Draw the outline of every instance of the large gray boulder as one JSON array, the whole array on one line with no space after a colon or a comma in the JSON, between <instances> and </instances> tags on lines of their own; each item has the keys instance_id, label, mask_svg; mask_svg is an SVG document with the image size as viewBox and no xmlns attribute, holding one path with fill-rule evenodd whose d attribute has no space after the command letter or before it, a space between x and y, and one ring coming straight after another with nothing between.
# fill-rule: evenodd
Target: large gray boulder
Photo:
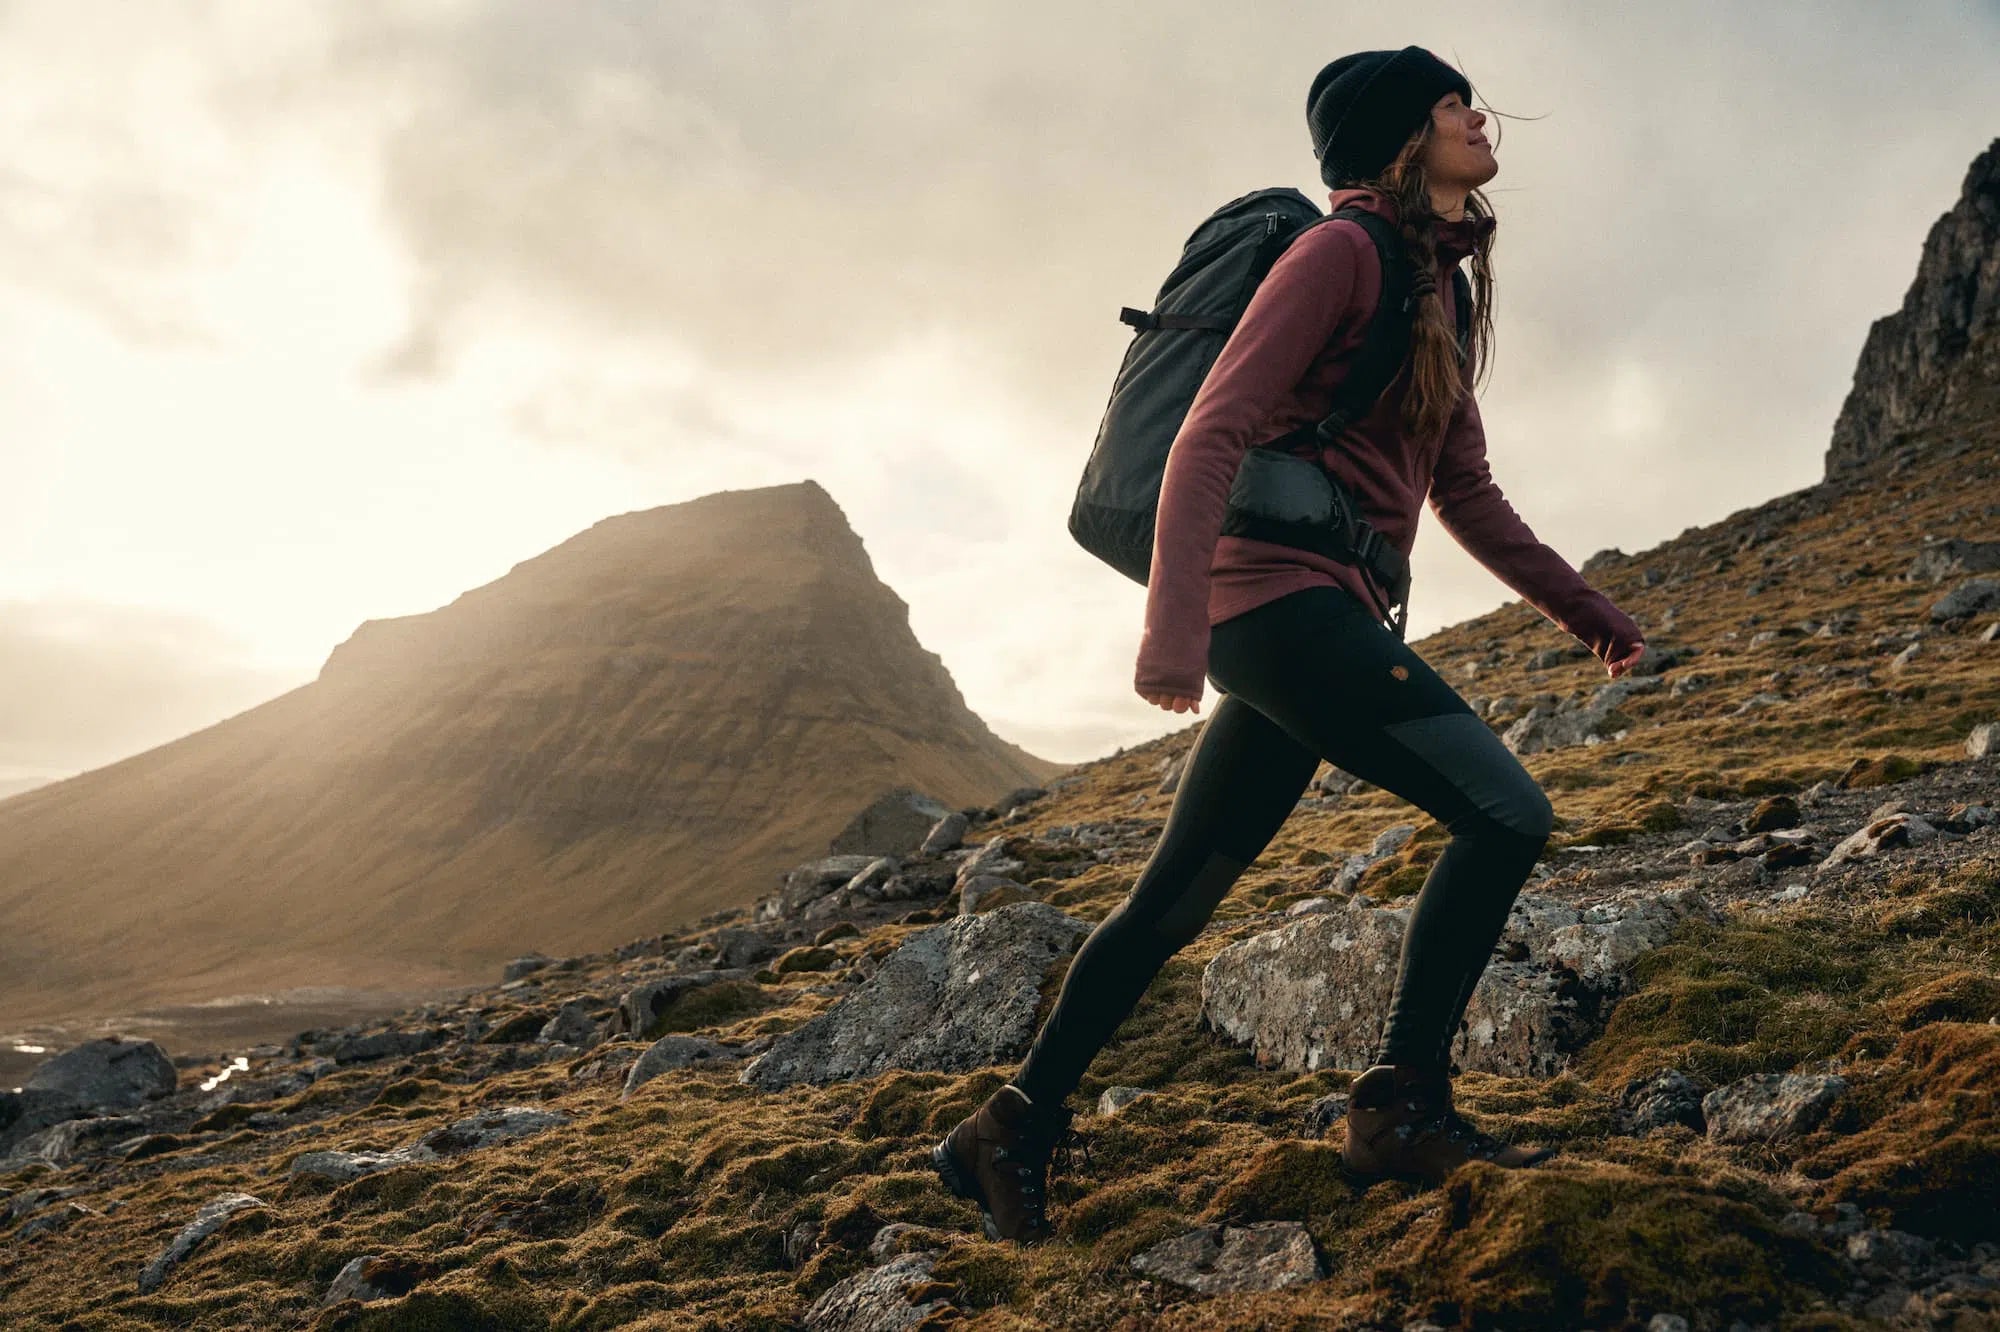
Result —
<instances>
[{"instance_id":1,"label":"large gray boulder","mask_svg":"<svg viewBox=\"0 0 2000 1332\"><path fill-rule=\"evenodd\" d=\"M941 802L906 787L898 787L885 793L859 812L829 844L829 855L904 856L919 848L933 828L954 811Z\"/></svg>"},{"instance_id":2,"label":"large gray boulder","mask_svg":"<svg viewBox=\"0 0 2000 1332\"><path fill-rule=\"evenodd\" d=\"M1030 1040L1039 989L1055 964L1072 952L1091 927L1042 902L1017 902L977 915L959 916L914 935L887 957L860 988L776 1041L740 1073L740 1082L771 1090L801 1082L819 1083L868 1076L893 1068L961 1071L1021 1056Z\"/></svg>"},{"instance_id":3,"label":"large gray boulder","mask_svg":"<svg viewBox=\"0 0 2000 1332\"><path fill-rule=\"evenodd\" d=\"M1631 960L1664 942L1682 917L1710 910L1694 889L1646 889L1582 910L1541 894L1520 893L1494 953L1470 997L1451 1052L1461 1067L1515 1076L1547 1076L1567 1067L1577 1050L1599 1029L1607 1003L1623 988ZM1253 1047L1260 1064L1310 1071L1327 1067L1360 1068L1372 1063L1393 991L1411 908L1345 906L1303 917L1222 949L1203 972L1201 1020L1213 1030Z\"/></svg>"},{"instance_id":4,"label":"large gray boulder","mask_svg":"<svg viewBox=\"0 0 2000 1332\"><path fill-rule=\"evenodd\" d=\"M178 1072L162 1047L152 1040L121 1037L111 1037L87 1041L72 1047L38 1065L23 1085L23 1089L60 1093L91 1109L105 1111L137 1108L148 1100L171 1093L177 1088Z\"/></svg>"}]
</instances>

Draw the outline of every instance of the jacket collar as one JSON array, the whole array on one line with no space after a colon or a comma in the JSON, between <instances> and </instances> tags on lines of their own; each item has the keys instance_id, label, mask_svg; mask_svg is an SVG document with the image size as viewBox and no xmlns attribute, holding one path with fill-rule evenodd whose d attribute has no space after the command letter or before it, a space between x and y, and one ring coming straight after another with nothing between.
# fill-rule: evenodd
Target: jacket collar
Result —
<instances>
[{"instance_id":1,"label":"jacket collar","mask_svg":"<svg viewBox=\"0 0 2000 1332\"><path fill-rule=\"evenodd\" d=\"M1448 268L1475 250L1481 241L1497 227L1497 219L1491 216L1476 218L1469 216L1456 221L1442 221L1435 226L1435 251L1441 266ZM1332 190L1329 194L1330 211L1349 206L1361 207L1395 224L1397 213L1393 200L1387 195L1366 187L1352 187Z\"/></svg>"}]
</instances>

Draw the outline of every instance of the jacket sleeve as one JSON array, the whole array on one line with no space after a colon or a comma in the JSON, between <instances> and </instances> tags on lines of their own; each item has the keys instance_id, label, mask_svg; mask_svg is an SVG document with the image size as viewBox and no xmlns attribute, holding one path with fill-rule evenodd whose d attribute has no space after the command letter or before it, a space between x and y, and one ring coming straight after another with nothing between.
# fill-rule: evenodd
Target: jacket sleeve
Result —
<instances>
[{"instance_id":1,"label":"jacket sleeve","mask_svg":"<svg viewBox=\"0 0 2000 1332\"><path fill-rule=\"evenodd\" d=\"M1490 474L1482 421L1466 367L1467 387L1448 425L1429 495L1429 505L1456 542L1551 621L1586 644L1605 663L1618 659L1641 644L1644 636L1634 621L1586 581L1558 552L1539 540L1506 499Z\"/></svg>"},{"instance_id":2,"label":"jacket sleeve","mask_svg":"<svg viewBox=\"0 0 2000 1332\"><path fill-rule=\"evenodd\" d=\"M1235 475L1246 449L1258 442L1273 412L1353 310L1359 263L1377 264L1372 243L1358 224L1343 220L1316 225L1285 249L1257 289L1199 389L1169 451L1160 494L1135 682L1137 691L1201 698L1207 667L1210 570Z\"/></svg>"}]
</instances>

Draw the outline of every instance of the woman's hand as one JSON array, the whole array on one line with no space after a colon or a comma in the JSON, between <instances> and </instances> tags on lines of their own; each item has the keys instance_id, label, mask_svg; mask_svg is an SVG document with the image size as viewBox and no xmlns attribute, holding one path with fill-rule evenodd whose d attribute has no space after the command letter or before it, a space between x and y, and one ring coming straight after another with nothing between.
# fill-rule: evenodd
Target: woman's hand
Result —
<instances>
[{"instance_id":1,"label":"woman's hand","mask_svg":"<svg viewBox=\"0 0 2000 1332\"><path fill-rule=\"evenodd\" d=\"M1644 654L1645 646L1642 640L1632 646L1627 655L1606 663L1608 672L1613 679L1630 672Z\"/></svg>"},{"instance_id":2,"label":"woman's hand","mask_svg":"<svg viewBox=\"0 0 2000 1332\"><path fill-rule=\"evenodd\" d=\"M1141 696L1150 703L1176 713L1189 712L1199 713L1201 700L1162 692L1154 692L1140 691Z\"/></svg>"}]
</instances>

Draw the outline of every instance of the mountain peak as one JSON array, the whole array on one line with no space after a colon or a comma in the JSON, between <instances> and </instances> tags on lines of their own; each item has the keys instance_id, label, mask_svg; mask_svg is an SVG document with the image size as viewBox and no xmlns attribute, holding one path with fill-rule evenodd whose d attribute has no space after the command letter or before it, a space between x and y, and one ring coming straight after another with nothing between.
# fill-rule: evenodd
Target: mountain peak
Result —
<instances>
[{"instance_id":1,"label":"mountain peak","mask_svg":"<svg viewBox=\"0 0 2000 1332\"><path fill-rule=\"evenodd\" d=\"M2000 139L1996 139L1971 163L1958 202L1937 220L1927 236L1917 274L1899 310L1876 321L1870 329L1825 458L1828 477L1883 455L1912 433L1974 414L2000 390Z\"/></svg>"}]
</instances>

